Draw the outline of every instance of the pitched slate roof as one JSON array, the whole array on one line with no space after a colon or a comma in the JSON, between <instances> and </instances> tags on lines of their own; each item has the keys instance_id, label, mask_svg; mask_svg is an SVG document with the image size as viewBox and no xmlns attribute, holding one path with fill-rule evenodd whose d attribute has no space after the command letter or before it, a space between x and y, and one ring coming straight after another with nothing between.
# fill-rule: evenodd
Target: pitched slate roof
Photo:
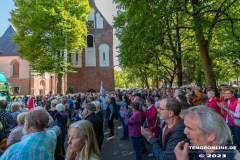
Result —
<instances>
[{"instance_id":1,"label":"pitched slate roof","mask_svg":"<svg viewBox=\"0 0 240 160\"><path fill-rule=\"evenodd\" d=\"M0 37L0 56L3 55L5 56L10 55L18 55L20 54L16 52L16 50L18 47L16 44L12 43L12 38L13 36L16 32L12 25L10 25L3 35L4 36Z\"/></svg>"}]
</instances>

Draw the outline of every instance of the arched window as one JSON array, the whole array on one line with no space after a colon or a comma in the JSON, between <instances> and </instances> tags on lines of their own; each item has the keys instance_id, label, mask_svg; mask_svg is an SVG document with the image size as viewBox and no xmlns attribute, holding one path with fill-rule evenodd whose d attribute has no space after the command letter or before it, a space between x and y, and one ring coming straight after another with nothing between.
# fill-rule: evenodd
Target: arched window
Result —
<instances>
[{"instance_id":1,"label":"arched window","mask_svg":"<svg viewBox=\"0 0 240 160\"><path fill-rule=\"evenodd\" d=\"M109 67L109 55L110 49L108 45L106 44L101 44L99 47L99 59L100 67Z\"/></svg>"},{"instance_id":2,"label":"arched window","mask_svg":"<svg viewBox=\"0 0 240 160\"><path fill-rule=\"evenodd\" d=\"M97 29L103 29L103 17L98 13L96 13L96 23Z\"/></svg>"},{"instance_id":3,"label":"arched window","mask_svg":"<svg viewBox=\"0 0 240 160\"><path fill-rule=\"evenodd\" d=\"M13 78L19 78L19 64L18 59L17 61L16 59L12 61L10 65L11 65L11 75L9 75Z\"/></svg>"},{"instance_id":4,"label":"arched window","mask_svg":"<svg viewBox=\"0 0 240 160\"><path fill-rule=\"evenodd\" d=\"M93 67L96 66L96 57L95 48L94 39L93 35L88 35L87 38L87 48L85 48L85 66L87 67L91 67L89 66Z\"/></svg>"},{"instance_id":5,"label":"arched window","mask_svg":"<svg viewBox=\"0 0 240 160\"><path fill-rule=\"evenodd\" d=\"M87 48L91 48L94 47L94 42L93 35L88 35L87 38Z\"/></svg>"}]
</instances>

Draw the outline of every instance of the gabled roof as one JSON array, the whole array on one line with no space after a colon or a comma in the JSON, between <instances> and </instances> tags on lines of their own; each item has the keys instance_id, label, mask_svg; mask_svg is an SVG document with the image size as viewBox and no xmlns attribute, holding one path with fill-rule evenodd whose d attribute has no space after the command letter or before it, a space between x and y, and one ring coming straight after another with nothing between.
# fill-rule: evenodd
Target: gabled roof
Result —
<instances>
[{"instance_id":1,"label":"gabled roof","mask_svg":"<svg viewBox=\"0 0 240 160\"><path fill-rule=\"evenodd\" d=\"M16 32L12 25L10 25L5 32L2 37L12 37L15 33L16 35Z\"/></svg>"},{"instance_id":2,"label":"gabled roof","mask_svg":"<svg viewBox=\"0 0 240 160\"><path fill-rule=\"evenodd\" d=\"M103 19L107 25L107 28L113 28L112 25L109 24L109 23L100 11L96 6L95 1L96 0L89 0L90 7L95 9L95 11L99 13L103 18ZM96 28L95 27L95 29L96 29Z\"/></svg>"},{"instance_id":3,"label":"gabled roof","mask_svg":"<svg viewBox=\"0 0 240 160\"><path fill-rule=\"evenodd\" d=\"M16 32L12 25L10 25L3 35L4 36L0 37L0 56L2 55L6 56L7 55L18 55L20 54L16 52L16 51L18 47L16 44L12 43L12 38L15 33L16 35Z\"/></svg>"}]
</instances>

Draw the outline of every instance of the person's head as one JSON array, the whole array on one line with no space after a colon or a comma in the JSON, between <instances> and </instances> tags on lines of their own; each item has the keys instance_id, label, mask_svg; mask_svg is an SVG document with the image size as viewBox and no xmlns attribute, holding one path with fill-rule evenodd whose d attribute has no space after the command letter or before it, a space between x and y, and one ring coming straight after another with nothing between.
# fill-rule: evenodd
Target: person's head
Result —
<instances>
[{"instance_id":1,"label":"person's head","mask_svg":"<svg viewBox=\"0 0 240 160\"><path fill-rule=\"evenodd\" d=\"M40 109L34 109L28 112L28 114L26 116L24 126L23 133L24 135L35 132L43 131L48 125L49 120L49 116L48 112L44 109L42 108L38 108Z\"/></svg>"},{"instance_id":2,"label":"person's head","mask_svg":"<svg viewBox=\"0 0 240 160\"><path fill-rule=\"evenodd\" d=\"M178 95L175 97L177 101L182 102L187 102L187 97L184 95Z\"/></svg>"},{"instance_id":3,"label":"person's head","mask_svg":"<svg viewBox=\"0 0 240 160\"><path fill-rule=\"evenodd\" d=\"M179 117L179 115L181 111L181 106L179 102L174 98L166 98L162 100L161 100L158 107L157 106L157 111L159 112L161 116L160 115L161 119L162 119L166 121L174 118Z\"/></svg>"},{"instance_id":4,"label":"person's head","mask_svg":"<svg viewBox=\"0 0 240 160\"><path fill-rule=\"evenodd\" d=\"M108 103L113 104L117 101L116 100L115 97L109 97L108 102Z\"/></svg>"},{"instance_id":5,"label":"person's head","mask_svg":"<svg viewBox=\"0 0 240 160\"><path fill-rule=\"evenodd\" d=\"M56 99L55 99L51 101L51 107L55 108L58 103L59 105L59 101Z\"/></svg>"},{"instance_id":6,"label":"person's head","mask_svg":"<svg viewBox=\"0 0 240 160\"><path fill-rule=\"evenodd\" d=\"M48 110L51 108L51 101L49 100L46 101L45 109Z\"/></svg>"},{"instance_id":7,"label":"person's head","mask_svg":"<svg viewBox=\"0 0 240 160\"><path fill-rule=\"evenodd\" d=\"M174 93L174 97L178 96L179 95L184 95L184 94L183 90L179 89L176 89Z\"/></svg>"},{"instance_id":8,"label":"person's head","mask_svg":"<svg viewBox=\"0 0 240 160\"><path fill-rule=\"evenodd\" d=\"M80 103L77 101L75 101L74 104L74 110L79 110L81 107Z\"/></svg>"},{"instance_id":9,"label":"person's head","mask_svg":"<svg viewBox=\"0 0 240 160\"><path fill-rule=\"evenodd\" d=\"M23 125L25 121L26 115L29 113L27 112L23 112L19 114L18 113L17 120L17 124L19 125Z\"/></svg>"},{"instance_id":10,"label":"person's head","mask_svg":"<svg viewBox=\"0 0 240 160\"><path fill-rule=\"evenodd\" d=\"M215 92L213 91L208 91L207 94L208 98L212 98L215 97Z\"/></svg>"},{"instance_id":11,"label":"person's head","mask_svg":"<svg viewBox=\"0 0 240 160\"><path fill-rule=\"evenodd\" d=\"M150 97L149 96L146 100L146 104L149 106L150 106L154 103L154 99Z\"/></svg>"},{"instance_id":12,"label":"person's head","mask_svg":"<svg viewBox=\"0 0 240 160\"><path fill-rule=\"evenodd\" d=\"M181 107L182 110L186 109L192 106L188 103L186 96L182 95L179 95L175 97L178 102L180 103Z\"/></svg>"},{"instance_id":13,"label":"person's head","mask_svg":"<svg viewBox=\"0 0 240 160\"><path fill-rule=\"evenodd\" d=\"M171 93L171 92L168 88L166 91L167 96L168 95L172 94Z\"/></svg>"},{"instance_id":14,"label":"person's head","mask_svg":"<svg viewBox=\"0 0 240 160\"><path fill-rule=\"evenodd\" d=\"M63 97L61 101L62 104L65 105L66 105L67 101L67 98L65 97Z\"/></svg>"},{"instance_id":15,"label":"person's head","mask_svg":"<svg viewBox=\"0 0 240 160\"><path fill-rule=\"evenodd\" d=\"M225 84L221 84L220 86L220 90L223 91L225 91L223 90L227 87L226 86Z\"/></svg>"},{"instance_id":16,"label":"person's head","mask_svg":"<svg viewBox=\"0 0 240 160\"><path fill-rule=\"evenodd\" d=\"M7 108L8 102L5 100L0 100L0 108L1 110L5 110Z\"/></svg>"},{"instance_id":17,"label":"person's head","mask_svg":"<svg viewBox=\"0 0 240 160\"><path fill-rule=\"evenodd\" d=\"M159 95L155 95L154 99L156 102L160 100L160 96Z\"/></svg>"},{"instance_id":18,"label":"person's head","mask_svg":"<svg viewBox=\"0 0 240 160\"><path fill-rule=\"evenodd\" d=\"M189 94L193 93L192 92L192 89L190 88L186 88L186 92Z\"/></svg>"},{"instance_id":19,"label":"person's head","mask_svg":"<svg viewBox=\"0 0 240 160\"><path fill-rule=\"evenodd\" d=\"M132 101L136 102L139 102L141 97L141 95L142 94L138 93L134 95L134 100Z\"/></svg>"},{"instance_id":20,"label":"person's head","mask_svg":"<svg viewBox=\"0 0 240 160\"><path fill-rule=\"evenodd\" d=\"M64 112L65 110L65 106L61 103L60 103L56 105L56 110L60 112Z\"/></svg>"},{"instance_id":21,"label":"person's head","mask_svg":"<svg viewBox=\"0 0 240 160\"><path fill-rule=\"evenodd\" d=\"M184 111L183 113L185 128L184 132L189 139L190 139L190 143L195 146L210 146L225 145L232 144L232 138L230 130L223 118L216 112L211 108L207 107L203 105L198 106L192 107Z\"/></svg>"},{"instance_id":22,"label":"person's head","mask_svg":"<svg viewBox=\"0 0 240 160\"><path fill-rule=\"evenodd\" d=\"M24 102L20 102L19 104L20 108L24 109L26 106Z\"/></svg>"},{"instance_id":23,"label":"person's head","mask_svg":"<svg viewBox=\"0 0 240 160\"><path fill-rule=\"evenodd\" d=\"M10 107L10 110L13 112L15 112L19 110L20 106L18 102L13 102Z\"/></svg>"},{"instance_id":24,"label":"person's head","mask_svg":"<svg viewBox=\"0 0 240 160\"><path fill-rule=\"evenodd\" d=\"M95 113L96 109L96 106L95 105L91 103L88 103L84 106L82 107L84 108L82 113L84 117L86 117L91 114L94 113Z\"/></svg>"},{"instance_id":25,"label":"person's head","mask_svg":"<svg viewBox=\"0 0 240 160\"><path fill-rule=\"evenodd\" d=\"M131 109L135 111L139 110L139 108L140 106L138 102L134 102L130 104Z\"/></svg>"},{"instance_id":26,"label":"person's head","mask_svg":"<svg viewBox=\"0 0 240 160\"><path fill-rule=\"evenodd\" d=\"M230 88L226 88L224 91L224 97L228 99L232 98L234 95L234 90Z\"/></svg>"},{"instance_id":27,"label":"person's head","mask_svg":"<svg viewBox=\"0 0 240 160\"><path fill-rule=\"evenodd\" d=\"M66 155L66 159L75 159L76 157L76 155L80 155L80 159L89 159L91 154L93 153L99 157L100 155L99 149L97 145L97 141L96 139L94 130L91 122L87 120L81 120L70 125L68 133L68 146Z\"/></svg>"}]
</instances>

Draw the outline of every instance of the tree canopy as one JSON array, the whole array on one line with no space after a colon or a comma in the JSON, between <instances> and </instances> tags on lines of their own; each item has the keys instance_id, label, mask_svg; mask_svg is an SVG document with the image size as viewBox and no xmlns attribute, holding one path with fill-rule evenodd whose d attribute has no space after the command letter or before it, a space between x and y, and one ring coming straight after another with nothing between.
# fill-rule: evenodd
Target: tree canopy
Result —
<instances>
[{"instance_id":1,"label":"tree canopy","mask_svg":"<svg viewBox=\"0 0 240 160\"><path fill-rule=\"evenodd\" d=\"M18 51L20 54L21 58L28 60L30 63L32 70L38 73L50 72L59 75L59 81L62 75L66 73L71 69L71 65L69 62L69 53L80 53L85 46L85 39L87 32L86 24L87 20L87 16L90 10L90 8L88 0L26 0L15 0L15 9L11 11L11 16L10 20L18 32L14 37L14 42L19 46Z\"/></svg>"},{"instance_id":2,"label":"tree canopy","mask_svg":"<svg viewBox=\"0 0 240 160\"><path fill-rule=\"evenodd\" d=\"M122 68L128 69L143 66L148 70L150 70L153 74L148 75L157 81L156 86L162 77L170 83L177 82L178 86L195 82L199 84L206 83L215 87L216 81L223 81L240 76L239 73L240 55L239 51L240 23L240 2L236 0L175 0L155 0L151 1L145 0L134 0L130 1L124 0L116 0L119 11L114 23L115 28L118 29L116 33L120 41L119 50L119 61ZM230 74L224 75L226 68ZM147 74L147 72L142 73Z\"/></svg>"}]
</instances>

